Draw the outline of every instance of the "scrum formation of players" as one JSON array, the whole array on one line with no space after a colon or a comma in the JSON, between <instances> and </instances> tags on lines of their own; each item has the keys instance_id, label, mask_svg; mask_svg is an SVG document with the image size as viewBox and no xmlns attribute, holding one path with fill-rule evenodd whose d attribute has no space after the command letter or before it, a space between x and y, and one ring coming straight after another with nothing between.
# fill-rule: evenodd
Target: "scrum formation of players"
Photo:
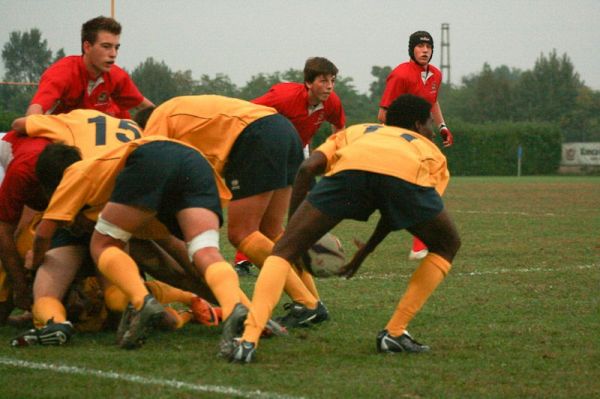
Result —
<instances>
[{"instance_id":1,"label":"scrum formation of players","mask_svg":"<svg viewBox=\"0 0 600 399\"><path fill-rule=\"evenodd\" d=\"M277 83L263 95L250 101L215 95L180 96L156 106L141 94L128 74L115 64L120 44L121 25L112 18L98 17L83 23L81 35L82 54L64 57L46 69L24 117L16 119L0 141L0 158L3 174L0 189L0 324L34 324L9 342L14 346L67 344L74 333L115 327L118 346L132 350L144 344L154 328L174 330L192 321L222 328L218 353L229 362L254 362L260 336L288 334L286 330L324 322L330 317L312 276L299 260L320 237L344 219L366 220L377 209L381 217L369 240L358 249L339 274L351 278L371 251L393 230L407 229L415 238L409 257L420 262L387 325L377 336L378 352L425 352L431 348L414 340L405 329L446 275L460 246L460 237L440 198L450 180L445 157L433 141L435 124L446 147L454 142L436 98L442 81L441 72L430 63L433 52L433 37L422 30L409 36L409 59L391 72L380 105L379 122L346 127L344 108L334 89L338 68L323 56L306 59L303 83ZM227 211L227 239L238 250L233 266L220 253L219 232ZM251 264L260 269L251 300L239 286L239 276L248 271ZM310 142L323 121L332 125L332 135L311 153ZM290 300L282 317L270 318L284 290ZM20 308L26 313L10 316L14 308Z\"/></svg>"}]
</instances>

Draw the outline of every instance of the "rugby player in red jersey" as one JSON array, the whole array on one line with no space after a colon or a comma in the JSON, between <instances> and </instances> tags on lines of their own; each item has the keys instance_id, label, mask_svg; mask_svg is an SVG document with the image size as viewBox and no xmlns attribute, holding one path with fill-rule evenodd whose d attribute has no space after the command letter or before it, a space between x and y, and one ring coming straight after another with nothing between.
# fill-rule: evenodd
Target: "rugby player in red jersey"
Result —
<instances>
[{"instance_id":1,"label":"rugby player in red jersey","mask_svg":"<svg viewBox=\"0 0 600 399\"><path fill-rule=\"evenodd\" d=\"M426 31L417 31L410 36L408 50L410 60L399 65L391 72L386 81L386 86L380 102L380 107L378 118L380 122L385 123L387 110L392 101L402 94L412 94L423 98L432 104L432 116L442 138L444 147L450 147L453 143L453 136L445 123L439 103L437 99L442 80L442 72L430 63L433 54L434 44L432 36ZM424 258L427 254L428 249L416 236L413 241L413 245L408 258L415 261Z\"/></svg>"}]
</instances>

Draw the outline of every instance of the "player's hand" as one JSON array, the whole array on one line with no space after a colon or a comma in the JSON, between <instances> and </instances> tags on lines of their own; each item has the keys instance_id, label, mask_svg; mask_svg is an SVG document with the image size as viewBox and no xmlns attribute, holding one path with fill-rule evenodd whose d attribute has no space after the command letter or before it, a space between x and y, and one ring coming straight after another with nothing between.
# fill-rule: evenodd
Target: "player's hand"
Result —
<instances>
[{"instance_id":1,"label":"player's hand","mask_svg":"<svg viewBox=\"0 0 600 399\"><path fill-rule=\"evenodd\" d=\"M340 270L338 274L340 277L344 277L349 280L358 270L366 257L366 254L364 254L365 243L355 238L353 240L354 245L357 247L357 251L349 262L345 265Z\"/></svg>"},{"instance_id":2,"label":"player's hand","mask_svg":"<svg viewBox=\"0 0 600 399\"><path fill-rule=\"evenodd\" d=\"M439 130L440 135L442 138L444 147L448 147L452 145L453 143L453 135L445 124L441 124Z\"/></svg>"},{"instance_id":3,"label":"player's hand","mask_svg":"<svg viewBox=\"0 0 600 399\"><path fill-rule=\"evenodd\" d=\"M310 255L307 253L309 252L305 252L299 256L293 263L292 261L292 267L300 274L304 272L311 273L312 275L310 268L307 266L310 265Z\"/></svg>"},{"instance_id":4,"label":"player's hand","mask_svg":"<svg viewBox=\"0 0 600 399\"><path fill-rule=\"evenodd\" d=\"M32 250L28 250L25 256L24 263L24 268L27 270L33 270L33 252Z\"/></svg>"}]
</instances>

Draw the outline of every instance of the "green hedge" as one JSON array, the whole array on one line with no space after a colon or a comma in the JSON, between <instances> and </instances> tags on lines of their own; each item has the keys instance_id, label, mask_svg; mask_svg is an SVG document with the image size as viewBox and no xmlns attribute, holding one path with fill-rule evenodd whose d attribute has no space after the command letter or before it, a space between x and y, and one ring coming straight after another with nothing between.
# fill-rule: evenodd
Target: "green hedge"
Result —
<instances>
[{"instance_id":1,"label":"green hedge","mask_svg":"<svg viewBox=\"0 0 600 399\"><path fill-rule=\"evenodd\" d=\"M0 132L6 132L10 130L11 128L12 121L22 115L20 115L14 112L6 111L0 111Z\"/></svg>"},{"instance_id":2,"label":"green hedge","mask_svg":"<svg viewBox=\"0 0 600 399\"><path fill-rule=\"evenodd\" d=\"M447 157L451 174L457 176L485 175L508 176L517 174L518 146L522 146L522 159L521 174L526 175L544 175L557 173L561 161L562 141L562 134L558 127L550 124L542 123L501 123L481 125L454 122L448 125L452 128L455 141L453 146L443 150Z\"/></svg>"}]
</instances>

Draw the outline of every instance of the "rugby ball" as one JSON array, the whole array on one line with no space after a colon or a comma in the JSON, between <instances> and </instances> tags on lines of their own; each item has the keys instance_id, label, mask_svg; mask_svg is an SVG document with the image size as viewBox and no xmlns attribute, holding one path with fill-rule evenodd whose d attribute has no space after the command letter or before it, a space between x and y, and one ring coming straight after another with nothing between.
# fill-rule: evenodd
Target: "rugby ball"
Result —
<instances>
[{"instance_id":1,"label":"rugby ball","mask_svg":"<svg viewBox=\"0 0 600 399\"><path fill-rule=\"evenodd\" d=\"M346 264L346 260L343 248L339 239L331 233L327 233L314 244L311 247L307 252L307 256L304 257L303 262L307 271L316 277L328 277L337 276L342 267Z\"/></svg>"}]
</instances>

